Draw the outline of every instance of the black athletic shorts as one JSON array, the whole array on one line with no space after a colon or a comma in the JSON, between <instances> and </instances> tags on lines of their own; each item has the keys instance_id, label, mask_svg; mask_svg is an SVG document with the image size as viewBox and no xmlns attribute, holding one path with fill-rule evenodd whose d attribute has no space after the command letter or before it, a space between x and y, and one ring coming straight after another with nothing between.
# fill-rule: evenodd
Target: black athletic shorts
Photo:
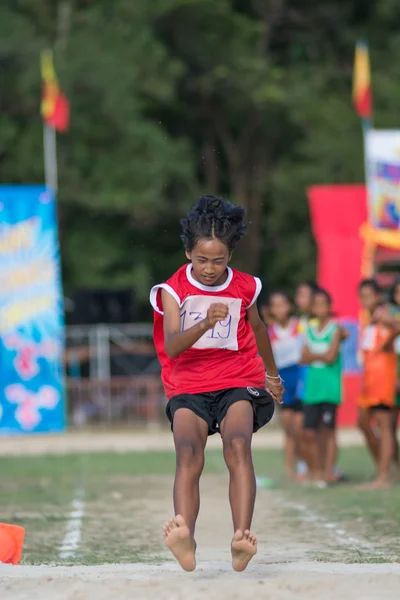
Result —
<instances>
[{"instance_id":1,"label":"black athletic shorts","mask_svg":"<svg viewBox=\"0 0 400 600\"><path fill-rule=\"evenodd\" d=\"M380 410L385 411L389 411L397 407L393 406L389 406L385 404L381 403L383 404L380 404L369 407L371 411L378 411Z\"/></svg>"},{"instance_id":2,"label":"black athletic shorts","mask_svg":"<svg viewBox=\"0 0 400 600\"><path fill-rule=\"evenodd\" d=\"M335 429L336 425L336 421L337 405L326 402L315 404L303 404L304 421L303 425L305 429L317 429L322 424L331 429Z\"/></svg>"},{"instance_id":3,"label":"black athletic shorts","mask_svg":"<svg viewBox=\"0 0 400 600\"><path fill-rule=\"evenodd\" d=\"M297 399L296 399L294 403L290 404L287 404L283 403L280 407L281 410L291 410L297 413L299 413L303 411L303 404L301 400Z\"/></svg>"},{"instance_id":4,"label":"black athletic shorts","mask_svg":"<svg viewBox=\"0 0 400 600\"><path fill-rule=\"evenodd\" d=\"M221 423L225 417L230 406L238 401L247 400L252 403L254 414L254 420L253 431L255 432L270 421L274 413L274 400L266 390L262 388L246 387L248 388L232 388L220 390L213 392L204 392L196 394L182 394L172 397L167 404L166 411L167 416L171 423L171 429L173 429L173 420L176 411L181 408L187 408L204 420L208 425L208 436L219 432Z\"/></svg>"}]
</instances>

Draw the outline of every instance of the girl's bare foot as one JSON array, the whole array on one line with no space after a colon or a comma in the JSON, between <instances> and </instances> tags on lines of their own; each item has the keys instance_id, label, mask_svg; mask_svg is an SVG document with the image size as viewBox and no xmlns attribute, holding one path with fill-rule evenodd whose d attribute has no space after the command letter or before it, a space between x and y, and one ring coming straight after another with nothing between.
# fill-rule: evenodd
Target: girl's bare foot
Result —
<instances>
[{"instance_id":1,"label":"girl's bare foot","mask_svg":"<svg viewBox=\"0 0 400 600\"><path fill-rule=\"evenodd\" d=\"M257 539L249 530L245 530L243 534L242 530L237 530L234 535L231 546L232 554L232 566L235 571L241 571L245 570L250 560L257 553Z\"/></svg>"},{"instance_id":2,"label":"girl's bare foot","mask_svg":"<svg viewBox=\"0 0 400 600\"><path fill-rule=\"evenodd\" d=\"M298 483L302 483L308 481L309 479L309 473L307 472L303 473L297 473L295 477L295 481Z\"/></svg>"},{"instance_id":3,"label":"girl's bare foot","mask_svg":"<svg viewBox=\"0 0 400 600\"><path fill-rule=\"evenodd\" d=\"M196 566L195 556L196 544L187 527L185 521L181 515L177 515L175 519L171 518L163 525L163 532L166 545L170 550L184 570L189 571L193 571Z\"/></svg>"},{"instance_id":4,"label":"girl's bare foot","mask_svg":"<svg viewBox=\"0 0 400 600\"><path fill-rule=\"evenodd\" d=\"M393 484L390 480L386 479L379 479L379 478L374 481L370 483L361 485L360 484L359 489L366 490L374 490L387 489L391 488Z\"/></svg>"}]
</instances>

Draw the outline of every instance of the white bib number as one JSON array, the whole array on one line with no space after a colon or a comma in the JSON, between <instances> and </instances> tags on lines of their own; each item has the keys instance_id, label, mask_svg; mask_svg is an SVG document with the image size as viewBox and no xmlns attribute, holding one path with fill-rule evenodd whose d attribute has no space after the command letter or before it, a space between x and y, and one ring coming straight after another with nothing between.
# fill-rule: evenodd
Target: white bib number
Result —
<instances>
[{"instance_id":1,"label":"white bib number","mask_svg":"<svg viewBox=\"0 0 400 600\"><path fill-rule=\"evenodd\" d=\"M212 303L223 303L228 305L229 309L229 316L223 321L219 321L213 329L207 331L192 347L198 349L212 349L217 348L238 351L238 341L237 337L241 306L242 300L237 298L229 298L217 296L199 296L189 296L184 302L180 312L181 322L181 331L187 330L194 326L198 322L206 318L208 309Z\"/></svg>"}]
</instances>

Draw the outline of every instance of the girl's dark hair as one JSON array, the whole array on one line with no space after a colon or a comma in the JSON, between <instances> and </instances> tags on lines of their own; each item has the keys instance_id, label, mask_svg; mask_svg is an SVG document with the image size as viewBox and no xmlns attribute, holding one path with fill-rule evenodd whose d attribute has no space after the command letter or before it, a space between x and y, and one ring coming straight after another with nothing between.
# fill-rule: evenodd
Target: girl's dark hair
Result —
<instances>
[{"instance_id":1,"label":"girl's dark hair","mask_svg":"<svg viewBox=\"0 0 400 600\"><path fill-rule=\"evenodd\" d=\"M234 249L238 241L246 232L246 227L243 221L245 213L244 207L236 206L229 202L220 198L213 196L202 196L197 203L194 204L188 214L187 218L181 219L182 232L181 239L182 239L186 250L191 251L199 240L203 238L210 239L217 239L226 244L230 251Z\"/></svg>"},{"instance_id":2,"label":"girl's dark hair","mask_svg":"<svg viewBox=\"0 0 400 600\"><path fill-rule=\"evenodd\" d=\"M270 305L271 302L273 297L276 296L281 296L285 298L291 305L292 303L292 302L289 296L285 291L278 289L276 289L269 293L268 298L267 304Z\"/></svg>"},{"instance_id":3,"label":"girl's dark hair","mask_svg":"<svg viewBox=\"0 0 400 600\"><path fill-rule=\"evenodd\" d=\"M318 296L323 296L326 300L329 306L332 306L332 298L328 291L322 288L318 288L313 291L313 297Z\"/></svg>"},{"instance_id":4,"label":"girl's dark hair","mask_svg":"<svg viewBox=\"0 0 400 600\"><path fill-rule=\"evenodd\" d=\"M364 279L359 283L358 288L359 291L364 288L367 287L371 288L377 295L381 294L383 290L376 280L372 278L368 278L370 279Z\"/></svg>"},{"instance_id":5,"label":"girl's dark hair","mask_svg":"<svg viewBox=\"0 0 400 600\"><path fill-rule=\"evenodd\" d=\"M396 288L400 285L400 277L397 277L390 291L389 300L391 304L398 305L396 302L395 297Z\"/></svg>"},{"instance_id":6,"label":"girl's dark hair","mask_svg":"<svg viewBox=\"0 0 400 600\"><path fill-rule=\"evenodd\" d=\"M297 288L297 289L302 286L308 287L312 293L317 292L315 291L319 290L319 287L315 280L305 280L298 283Z\"/></svg>"}]
</instances>

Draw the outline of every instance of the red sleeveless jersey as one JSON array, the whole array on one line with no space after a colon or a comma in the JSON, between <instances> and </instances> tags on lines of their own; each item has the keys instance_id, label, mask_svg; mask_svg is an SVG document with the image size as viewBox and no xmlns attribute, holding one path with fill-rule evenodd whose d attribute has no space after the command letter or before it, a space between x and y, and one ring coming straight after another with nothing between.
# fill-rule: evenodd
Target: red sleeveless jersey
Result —
<instances>
[{"instance_id":1,"label":"red sleeveless jersey","mask_svg":"<svg viewBox=\"0 0 400 600\"><path fill-rule=\"evenodd\" d=\"M247 318L246 312L256 301L261 289L261 281L257 278L228 267L228 278L221 286L205 286L195 280L192 275L192 264L182 266L167 282L152 287L150 301L154 310L154 342L162 368L162 378L166 395L169 399L175 395L185 393L191 394L216 391L229 388L246 387L265 387L265 372L263 362L258 354L255 337ZM174 358L170 358L165 352L163 327L162 288L174 297L180 308L181 331L191 328L198 321L206 317L209 306L216 302L229 304L229 315L226 320L218 322L214 328L205 332L203 336L190 348Z\"/></svg>"}]
</instances>

